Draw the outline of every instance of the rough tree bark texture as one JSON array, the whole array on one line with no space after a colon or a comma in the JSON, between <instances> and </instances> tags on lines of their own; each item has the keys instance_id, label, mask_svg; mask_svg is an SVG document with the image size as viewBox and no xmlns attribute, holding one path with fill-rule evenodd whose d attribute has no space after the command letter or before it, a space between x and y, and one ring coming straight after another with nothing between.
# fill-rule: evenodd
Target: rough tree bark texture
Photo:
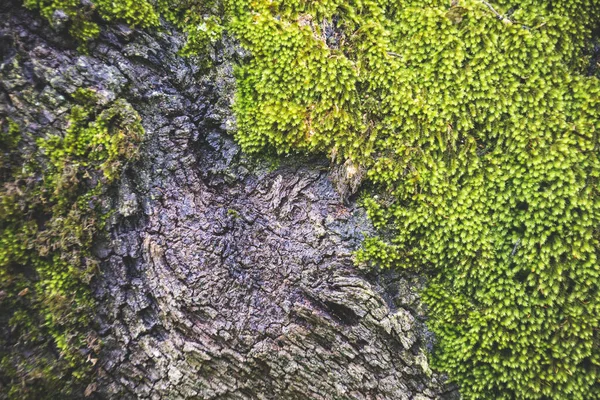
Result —
<instances>
[{"instance_id":1,"label":"rough tree bark texture","mask_svg":"<svg viewBox=\"0 0 600 400\"><path fill-rule=\"evenodd\" d=\"M229 133L233 120L229 108L234 86L228 61L206 74L196 70L192 61L177 56L183 37L167 29L149 34L122 26L106 27L88 55L80 55L66 34L53 31L46 23L18 6L18 2L9 1L0 6L0 111L21 122L34 135L53 134L65 129L65 116L71 105L70 95L79 87L93 88L105 99L125 98L140 113L147 134L139 163L129 167L111 201L118 212L112 219L108 241L98 242L95 251L103 265L93 287L100 308L95 312L105 346L99 364L104 372L96 387L100 398L183 399L425 399L454 397L428 366L425 351L432 341L423 325L423 312L417 293L422 279L395 274L359 271L350 256L371 229L362 211L351 202L345 205L332 188L326 160L288 157L273 163L251 159L242 154Z\"/></svg>"}]
</instances>

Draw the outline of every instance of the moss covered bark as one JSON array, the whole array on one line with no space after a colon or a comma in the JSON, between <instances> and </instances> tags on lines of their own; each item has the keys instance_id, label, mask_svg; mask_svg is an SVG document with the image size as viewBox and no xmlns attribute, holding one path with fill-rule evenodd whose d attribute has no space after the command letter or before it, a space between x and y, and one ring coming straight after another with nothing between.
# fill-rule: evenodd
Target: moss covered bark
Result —
<instances>
[{"instance_id":1,"label":"moss covered bark","mask_svg":"<svg viewBox=\"0 0 600 400\"><path fill-rule=\"evenodd\" d=\"M599 195L598 122L600 85L596 77L585 76L589 63L587 50L598 22L598 3L591 1L540 2L426 1L306 2L302 1L232 2L231 29L254 56L238 69L238 140L247 151L259 151L267 145L280 151L326 151L349 167L349 175L364 168L376 194L364 202L375 224L388 234L367 241L357 259L380 266L430 271L432 279L425 293L431 312L430 326L439 337L433 360L459 384L464 398L587 399L600 397L598 262Z\"/></svg>"},{"instance_id":2,"label":"moss covered bark","mask_svg":"<svg viewBox=\"0 0 600 400\"><path fill-rule=\"evenodd\" d=\"M365 173L374 195L365 197L365 206L382 235L367 241L357 260L384 267L409 268L431 273L431 282L425 294L431 309L431 325L439 340L434 356L437 366L459 384L465 398L600 399L600 384L598 232L600 218L598 138L600 103L599 78L586 75L592 58L594 34L599 24L599 5L596 0L528 1L435 0L423 1L258 1L232 0L219 3L160 2L158 10L146 3L127 4L127 13L121 14L99 0L96 9L109 20L120 14L126 22L153 27L161 12L190 34L189 52L205 48L227 30L251 55L237 68L237 140L248 153L270 148L280 153L302 151L326 153L345 167L348 178ZM80 5L51 2L27 2L54 21L66 12L74 29L83 21L81 39L95 36Z\"/></svg>"},{"instance_id":3,"label":"moss covered bark","mask_svg":"<svg viewBox=\"0 0 600 400\"><path fill-rule=\"evenodd\" d=\"M70 111L67 128L64 134L38 138L32 137L14 121L3 116L0 133L3 149L0 160L2 170L0 196L0 296L3 333L0 337L0 378L9 398L41 399L81 395L80 388L90 383L101 343L93 330L91 312L95 307L88 285L98 265L91 253L92 243L109 214L100 205L99 198L119 175L124 164L135 157L137 144L143 132L138 116L128 103L121 100L100 107L94 91L80 88L73 95L74 105Z\"/></svg>"}]
</instances>

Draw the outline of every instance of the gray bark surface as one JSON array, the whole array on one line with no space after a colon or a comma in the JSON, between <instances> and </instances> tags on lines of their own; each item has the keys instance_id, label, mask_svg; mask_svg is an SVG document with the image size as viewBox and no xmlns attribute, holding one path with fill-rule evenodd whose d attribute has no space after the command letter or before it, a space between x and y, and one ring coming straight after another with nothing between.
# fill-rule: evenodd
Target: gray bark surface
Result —
<instances>
[{"instance_id":1,"label":"gray bark surface","mask_svg":"<svg viewBox=\"0 0 600 400\"><path fill-rule=\"evenodd\" d=\"M63 132L73 92L79 87L94 88L107 102L121 97L131 103L140 115L147 133L139 162L128 167L118 187L105 202L118 210L111 220L107 240L98 240L94 251L101 261L101 270L93 283L98 331L104 343L95 397L111 399L426 399L455 397L428 365L426 351L433 341L424 326L424 314L417 292L424 282L420 277L357 269L351 255L371 228L362 210L352 201L344 203L332 184L326 159L287 156L274 161L257 160L244 155L231 137L234 122L230 108L234 87L230 59L241 56L229 45L219 52L215 71L198 71L193 62L176 55L184 39L170 30L148 33L117 25L105 28L88 55L80 54L64 32L55 32L44 22L12 1L0 6L0 113L11 116L36 136Z\"/></svg>"}]
</instances>

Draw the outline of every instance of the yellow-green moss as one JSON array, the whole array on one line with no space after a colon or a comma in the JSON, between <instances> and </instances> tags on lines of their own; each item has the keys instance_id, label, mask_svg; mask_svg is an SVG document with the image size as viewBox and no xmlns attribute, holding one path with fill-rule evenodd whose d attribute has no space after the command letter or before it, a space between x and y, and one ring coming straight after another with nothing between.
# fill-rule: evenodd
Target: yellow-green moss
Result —
<instances>
[{"instance_id":1,"label":"yellow-green moss","mask_svg":"<svg viewBox=\"0 0 600 400\"><path fill-rule=\"evenodd\" d=\"M85 5L79 0L22 0L26 8L39 11L41 15L52 23L66 19L63 23L68 24L71 35L83 44L99 35L100 29L98 25L94 20L94 16L98 16L107 22L114 21L122 21L133 27L159 27L159 17L162 17L183 31L187 36L186 44L182 50L182 54L187 55L204 54L208 51L208 47L221 37L223 29L221 17L224 13L223 9L223 3L217 0L127 0L123 1L103 0L94 0ZM206 66L210 65L207 61Z\"/></svg>"},{"instance_id":2,"label":"yellow-green moss","mask_svg":"<svg viewBox=\"0 0 600 400\"><path fill-rule=\"evenodd\" d=\"M109 0L95 0L87 6L81 0L24 0L24 4L27 8L37 10L50 21L54 21L58 13L64 13L68 21L70 33L76 38L83 42L98 36L100 27L93 20L94 13L98 13L102 18L108 21L116 20L124 22L132 26L149 27L158 25L158 16L151 2L144 0L123 0L119 1Z\"/></svg>"}]
</instances>

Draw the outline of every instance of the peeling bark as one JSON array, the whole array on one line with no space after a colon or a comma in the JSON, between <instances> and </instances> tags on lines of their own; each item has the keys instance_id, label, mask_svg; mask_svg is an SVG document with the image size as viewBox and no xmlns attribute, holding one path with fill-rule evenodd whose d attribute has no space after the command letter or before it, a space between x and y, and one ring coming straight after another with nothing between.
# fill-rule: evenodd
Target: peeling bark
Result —
<instances>
[{"instance_id":1,"label":"peeling bark","mask_svg":"<svg viewBox=\"0 0 600 400\"><path fill-rule=\"evenodd\" d=\"M352 254L372 228L355 202L344 203L330 181L326 158L283 157L277 166L244 155L230 135L234 123L230 109L234 85L230 61L219 62L215 70L206 74L176 54L184 39L170 29L149 33L118 26L106 27L87 55L81 55L63 33L54 32L38 18L9 1L0 7L0 111L24 125L35 136L64 131L66 114L71 106L70 95L79 87L93 88L107 101L123 97L139 111L147 134L139 163L130 166L107 204L117 210L109 223L108 240L98 240L94 252L103 262L92 289L98 302L97 321L104 344L95 396L113 399L417 399L452 398L456 396L428 366L426 352L433 341L424 327L424 314L417 292L423 283L422 278L390 272L361 271L354 266ZM223 60L236 58L234 46L225 46Z\"/></svg>"}]
</instances>

